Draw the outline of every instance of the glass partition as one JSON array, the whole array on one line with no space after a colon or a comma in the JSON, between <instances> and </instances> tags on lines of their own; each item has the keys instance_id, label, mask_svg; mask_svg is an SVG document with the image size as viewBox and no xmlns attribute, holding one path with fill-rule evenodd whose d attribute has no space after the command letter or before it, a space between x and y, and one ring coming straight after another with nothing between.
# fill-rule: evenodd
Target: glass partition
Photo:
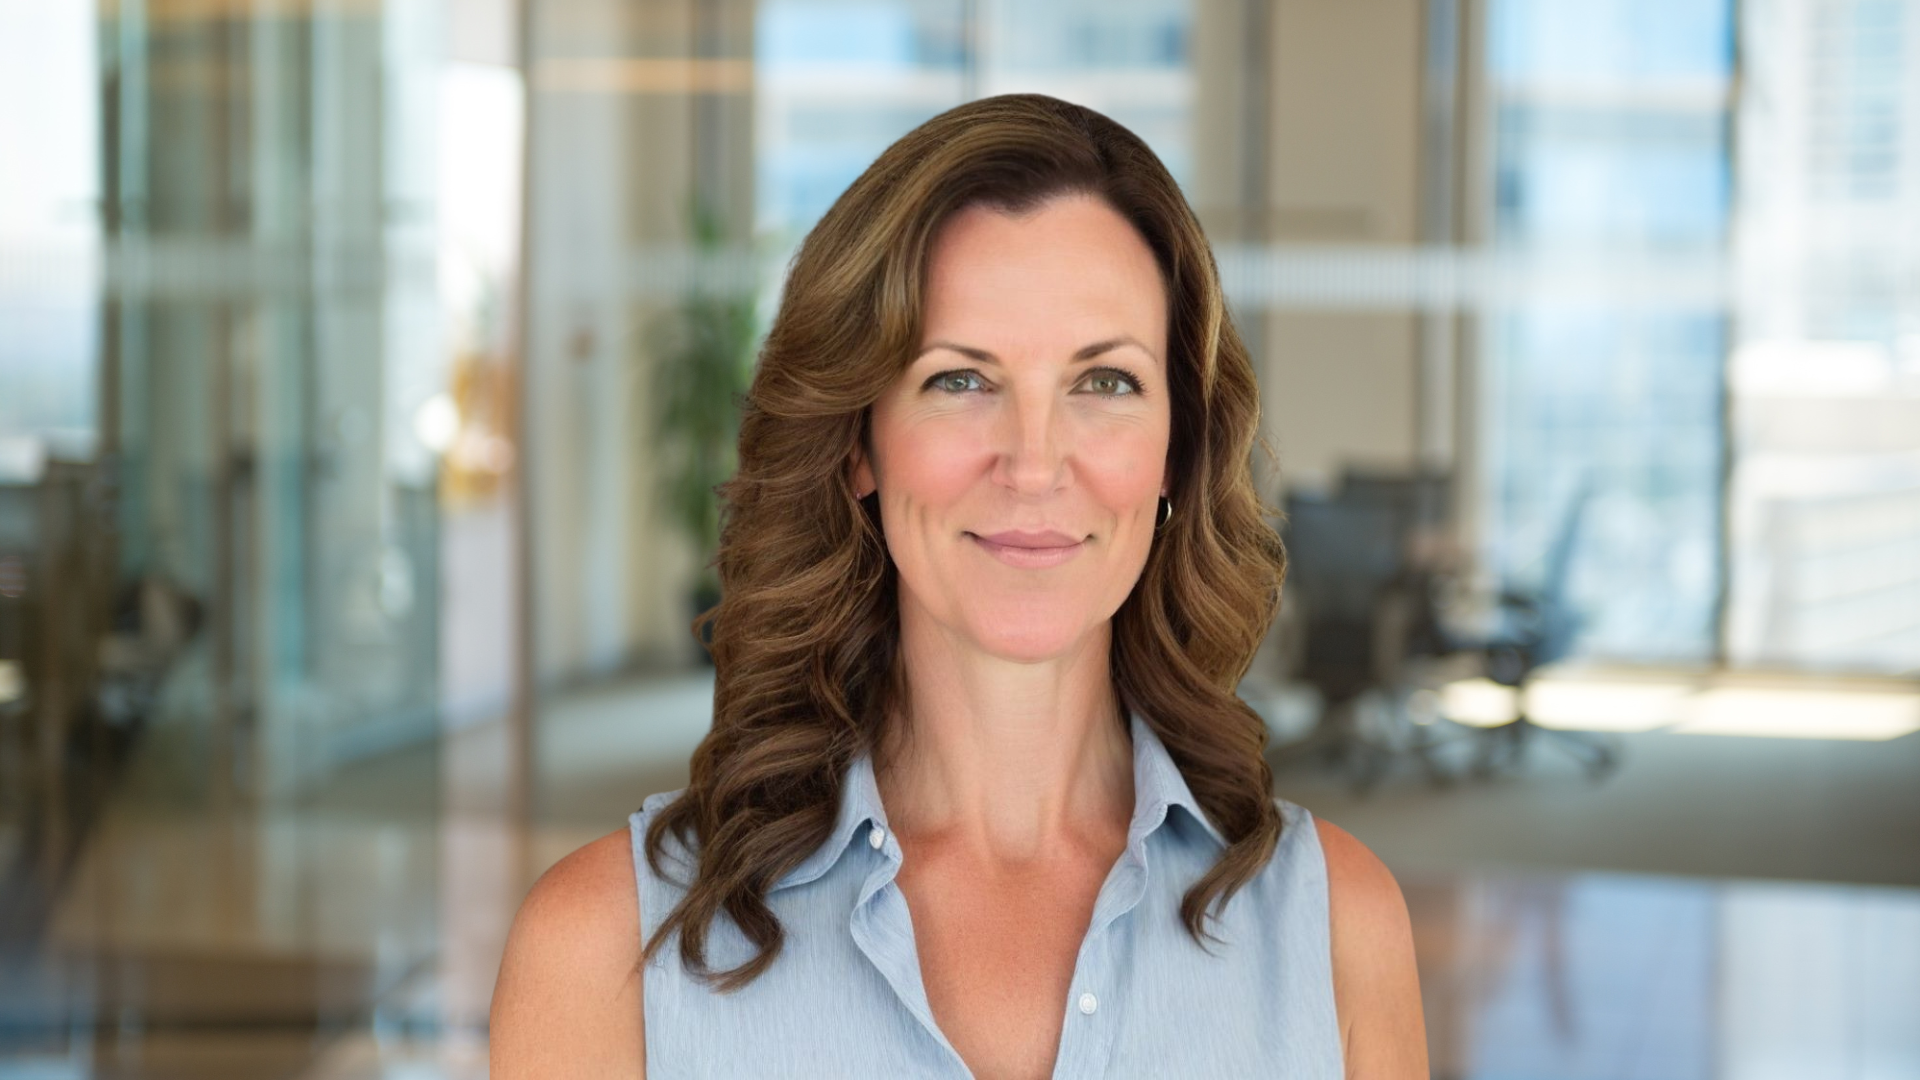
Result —
<instances>
[{"instance_id":1,"label":"glass partition","mask_svg":"<svg viewBox=\"0 0 1920 1080\"><path fill-rule=\"evenodd\" d=\"M429 1L330 5L121 3L0 6L0 141L46 159L0 175L0 665L0 912L0 1072L19 1061L48 1075L285 1074L420 971L438 949L438 755L442 726L444 456L462 423L447 417L451 309L439 291L442 7Z\"/></svg>"},{"instance_id":2,"label":"glass partition","mask_svg":"<svg viewBox=\"0 0 1920 1080\"><path fill-rule=\"evenodd\" d=\"M1489 8L1487 68L1492 209L1489 244L1541 277L1573 281L1567 293L1490 307L1484 314L1485 379L1480 426L1486 438L1482 535L1488 568L1509 581L1563 599L1579 623L1569 651L1584 658L1701 663L1716 655L1721 568L1722 382L1729 318L1715 284L1723 276L1731 207L1732 7L1728 0L1668 3L1613 0L1576 7L1495 1ZM1636 291L1636 277L1659 272L1660 287Z\"/></svg>"}]
</instances>

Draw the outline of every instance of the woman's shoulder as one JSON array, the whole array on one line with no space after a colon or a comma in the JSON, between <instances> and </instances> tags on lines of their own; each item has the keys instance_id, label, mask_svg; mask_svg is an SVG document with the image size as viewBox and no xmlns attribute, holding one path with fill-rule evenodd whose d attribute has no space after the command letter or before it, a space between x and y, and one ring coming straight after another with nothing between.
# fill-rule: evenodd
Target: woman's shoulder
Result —
<instances>
[{"instance_id":1,"label":"woman's shoulder","mask_svg":"<svg viewBox=\"0 0 1920 1080\"><path fill-rule=\"evenodd\" d=\"M1337 893L1344 899L1379 902L1383 899L1400 900L1398 884L1385 864L1364 844L1345 830L1297 803L1275 795L1274 801L1282 817L1281 842L1297 852L1302 848L1317 849L1326 870L1330 894Z\"/></svg>"},{"instance_id":2,"label":"woman's shoulder","mask_svg":"<svg viewBox=\"0 0 1920 1080\"><path fill-rule=\"evenodd\" d=\"M529 890L510 929L493 998L490 1019L491 1074L497 1077L594 1073L640 1075L643 1068L639 906L629 828L623 828L580 847L547 870Z\"/></svg>"},{"instance_id":3,"label":"woman's shoulder","mask_svg":"<svg viewBox=\"0 0 1920 1080\"><path fill-rule=\"evenodd\" d=\"M1335 917L1346 916L1356 925L1408 922L1403 895L1396 878L1382 860L1357 838L1339 826L1321 817L1311 816L1316 839L1323 855L1327 875L1330 911Z\"/></svg>"},{"instance_id":4,"label":"woman's shoulder","mask_svg":"<svg viewBox=\"0 0 1920 1080\"><path fill-rule=\"evenodd\" d=\"M1336 824L1310 815L1326 868L1332 963L1337 1013L1349 1075L1426 1076L1425 1036L1413 935L1404 896L1392 872L1366 845Z\"/></svg>"},{"instance_id":5,"label":"woman's shoulder","mask_svg":"<svg viewBox=\"0 0 1920 1080\"><path fill-rule=\"evenodd\" d=\"M637 898L631 826L625 826L580 846L550 867L531 887L521 909L521 916L529 920L529 929L544 929L547 916L558 915L609 930L616 929L638 941Z\"/></svg>"}]
</instances>

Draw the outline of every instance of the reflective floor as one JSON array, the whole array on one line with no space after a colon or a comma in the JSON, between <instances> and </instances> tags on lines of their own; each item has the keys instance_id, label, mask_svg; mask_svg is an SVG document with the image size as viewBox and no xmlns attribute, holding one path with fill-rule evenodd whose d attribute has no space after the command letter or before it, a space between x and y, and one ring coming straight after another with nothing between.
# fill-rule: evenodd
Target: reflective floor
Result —
<instances>
[{"instance_id":1,"label":"reflective floor","mask_svg":"<svg viewBox=\"0 0 1920 1080\"><path fill-rule=\"evenodd\" d=\"M1707 739L1651 731L1627 738L1621 772L1597 785L1544 752L1517 776L1439 792L1406 774L1361 800L1330 775L1283 772L1282 792L1356 832L1396 868L1415 921L1435 1077L1691 1080L1912 1080L1920 1067L1920 871L1911 847L1920 735L1846 747L1801 740ZM527 883L566 851L616 826L647 792L678 786L702 726L711 683L695 675L604 688L555 703L543 733L538 825L507 828L497 799L501 737L486 724L363 766L299 813L249 816L157 798L136 772L95 827L49 909L42 935L0 958L0 1077L464 1077L485 1075L485 1017L504 932ZM1883 884L1785 879L1823 870L1809 850L1837 850L1827 865ZM1730 877L1648 872L1692 859L1745 871ZM1765 787L1796 759L1795 786L1769 793Z\"/></svg>"}]
</instances>

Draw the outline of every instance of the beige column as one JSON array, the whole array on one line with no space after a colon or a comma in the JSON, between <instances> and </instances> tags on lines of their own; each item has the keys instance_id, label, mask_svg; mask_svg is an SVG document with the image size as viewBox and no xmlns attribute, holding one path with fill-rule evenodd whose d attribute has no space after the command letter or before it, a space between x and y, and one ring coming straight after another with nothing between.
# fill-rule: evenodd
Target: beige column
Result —
<instances>
[{"instance_id":1,"label":"beige column","mask_svg":"<svg viewBox=\"0 0 1920 1080\"><path fill-rule=\"evenodd\" d=\"M1418 242L1423 5L1405 0L1279 0L1273 5L1268 234L1273 243L1407 247ZM1267 344L1262 373L1264 409L1281 462L1282 477L1290 485L1337 479L1339 469L1349 463L1411 468L1417 455L1419 355L1414 313L1280 310L1266 316Z\"/></svg>"}]
</instances>

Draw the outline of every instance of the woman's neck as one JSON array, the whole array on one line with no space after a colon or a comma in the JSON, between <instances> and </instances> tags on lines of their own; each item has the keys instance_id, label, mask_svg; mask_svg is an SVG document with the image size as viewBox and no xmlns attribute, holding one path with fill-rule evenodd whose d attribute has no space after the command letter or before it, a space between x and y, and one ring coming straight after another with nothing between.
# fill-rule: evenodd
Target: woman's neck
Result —
<instances>
[{"instance_id":1,"label":"woman's neck","mask_svg":"<svg viewBox=\"0 0 1920 1080\"><path fill-rule=\"evenodd\" d=\"M1108 662L1111 629L1105 624L1065 654L1039 662L1016 662L967 650L952 639L903 619L901 661L905 664L911 720L891 717L874 764L889 823L904 842L932 842L988 864L1013 865L1045 859L1068 846L1108 843L1116 828L1123 834L1133 808L1133 755L1128 727L1113 689Z\"/></svg>"}]
</instances>

